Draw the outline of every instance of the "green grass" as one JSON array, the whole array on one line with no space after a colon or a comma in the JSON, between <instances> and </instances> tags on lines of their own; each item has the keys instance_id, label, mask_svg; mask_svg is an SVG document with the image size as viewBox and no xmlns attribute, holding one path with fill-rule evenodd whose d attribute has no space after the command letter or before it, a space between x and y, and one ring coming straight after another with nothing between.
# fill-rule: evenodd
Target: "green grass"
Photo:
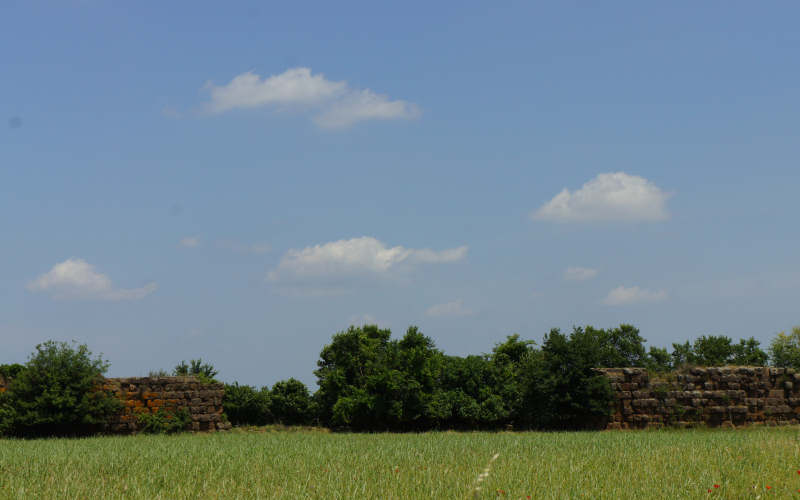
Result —
<instances>
[{"instance_id":1,"label":"green grass","mask_svg":"<svg viewBox=\"0 0 800 500\"><path fill-rule=\"evenodd\" d=\"M596 499L731 498L800 498L800 444L797 427L734 430L637 431L580 433L495 433L335 434L317 431L273 432L268 429L212 434L37 440L0 440L0 498L165 498L470 498L476 480L494 453L500 453L477 498L587 498Z\"/></svg>"}]
</instances>

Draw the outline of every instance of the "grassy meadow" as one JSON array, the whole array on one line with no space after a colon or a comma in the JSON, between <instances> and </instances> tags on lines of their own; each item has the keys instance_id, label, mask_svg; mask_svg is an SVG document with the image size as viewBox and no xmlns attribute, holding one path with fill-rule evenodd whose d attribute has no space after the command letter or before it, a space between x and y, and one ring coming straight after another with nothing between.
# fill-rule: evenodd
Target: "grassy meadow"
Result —
<instances>
[{"instance_id":1,"label":"grassy meadow","mask_svg":"<svg viewBox=\"0 0 800 500\"><path fill-rule=\"evenodd\" d=\"M76 498L295 498L533 498L652 499L675 498L800 498L800 429L784 427L740 430L702 430L563 433L525 433L441 432L417 434L339 434L310 430L289 431L266 428L233 431L225 433L34 440L0 440L0 498ZM478 493L473 491L476 481L494 455L499 453Z\"/></svg>"}]
</instances>

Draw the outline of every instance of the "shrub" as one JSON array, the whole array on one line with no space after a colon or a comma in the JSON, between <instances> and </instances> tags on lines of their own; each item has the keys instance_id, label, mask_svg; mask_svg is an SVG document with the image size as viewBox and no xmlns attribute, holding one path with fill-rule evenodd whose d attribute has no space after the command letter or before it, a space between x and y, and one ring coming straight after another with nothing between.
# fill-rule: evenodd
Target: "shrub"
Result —
<instances>
[{"instance_id":1,"label":"shrub","mask_svg":"<svg viewBox=\"0 0 800 500\"><path fill-rule=\"evenodd\" d=\"M264 388L257 390L252 386L233 384L226 384L223 401L223 406L226 415L232 425L264 425L275 422L270 408L271 402L270 394L268 389Z\"/></svg>"},{"instance_id":2,"label":"shrub","mask_svg":"<svg viewBox=\"0 0 800 500\"><path fill-rule=\"evenodd\" d=\"M733 354L732 358L730 362L736 365L764 366L768 359L767 353L760 349L760 342L753 337L747 339L740 339L739 343L732 346Z\"/></svg>"},{"instance_id":3,"label":"shrub","mask_svg":"<svg viewBox=\"0 0 800 500\"><path fill-rule=\"evenodd\" d=\"M170 434L185 431L190 425L192 421L189 413L184 407L175 411L167 411L160 409L154 413L146 413L138 415L137 419L139 426L139 431L146 434Z\"/></svg>"},{"instance_id":4,"label":"shrub","mask_svg":"<svg viewBox=\"0 0 800 500\"><path fill-rule=\"evenodd\" d=\"M8 382L17 377L20 372L24 370L25 366L14 362L14 364L0 364L0 376Z\"/></svg>"},{"instance_id":5,"label":"shrub","mask_svg":"<svg viewBox=\"0 0 800 500\"><path fill-rule=\"evenodd\" d=\"M692 345L688 341L683 344L673 343L672 359L674 368L689 365L709 366L738 365L751 365L762 366L766 363L768 356L760 347L760 342L753 337L746 339L740 339L739 344L733 344L729 336L704 336L697 338Z\"/></svg>"},{"instance_id":6,"label":"shrub","mask_svg":"<svg viewBox=\"0 0 800 500\"><path fill-rule=\"evenodd\" d=\"M83 435L93 433L103 429L109 417L119 411L121 404L112 392L100 389L104 374L109 365L99 357L94 358L86 345L71 345L65 342L49 341L36 346L36 352L32 354L24 369L18 372L12 381L5 397L4 407L6 432L25 436L56 435Z\"/></svg>"},{"instance_id":7,"label":"shrub","mask_svg":"<svg viewBox=\"0 0 800 500\"><path fill-rule=\"evenodd\" d=\"M672 359L666 348L660 348L651 346L647 356L646 366L651 372L662 373L672 370Z\"/></svg>"},{"instance_id":8,"label":"shrub","mask_svg":"<svg viewBox=\"0 0 800 500\"><path fill-rule=\"evenodd\" d=\"M274 385L270 394L271 401L270 406L271 412L275 420L285 425L302 425L311 423L313 413L312 400L306 385L293 377L287 380L278 382Z\"/></svg>"},{"instance_id":9,"label":"shrub","mask_svg":"<svg viewBox=\"0 0 800 500\"><path fill-rule=\"evenodd\" d=\"M773 365L777 367L788 367L800 369L800 326L793 328L790 334L782 332L777 335L772 341L769 348L770 357Z\"/></svg>"},{"instance_id":10,"label":"shrub","mask_svg":"<svg viewBox=\"0 0 800 500\"><path fill-rule=\"evenodd\" d=\"M188 365L185 360L184 360L174 368L173 373L176 376L193 376L206 383L217 382L214 378L219 372L209 363L203 363L202 359L192 359Z\"/></svg>"}]
</instances>

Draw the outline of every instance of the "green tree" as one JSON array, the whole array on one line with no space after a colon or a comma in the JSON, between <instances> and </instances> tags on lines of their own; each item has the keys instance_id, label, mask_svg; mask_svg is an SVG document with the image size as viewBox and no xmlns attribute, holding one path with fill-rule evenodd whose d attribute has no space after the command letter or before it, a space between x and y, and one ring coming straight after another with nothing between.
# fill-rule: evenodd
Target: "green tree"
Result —
<instances>
[{"instance_id":1,"label":"green tree","mask_svg":"<svg viewBox=\"0 0 800 500\"><path fill-rule=\"evenodd\" d=\"M110 417L120 410L121 404L111 391L102 390L103 376L110 364L99 357L94 358L86 345L71 345L65 342L49 341L38 345L25 366L12 381L8 391L6 406L13 408L12 423L5 425L16 435L83 435L101 431Z\"/></svg>"},{"instance_id":2,"label":"green tree","mask_svg":"<svg viewBox=\"0 0 800 500\"><path fill-rule=\"evenodd\" d=\"M374 423L373 412L375 405L375 397L367 391L369 379L380 375L386 368L386 359L391 331L387 329L381 329L376 325L365 325L361 327L350 326L347 330L333 335L331 343L323 348L314 373L317 377L319 389L315 395L320 407L320 417L323 423L335 427L345 427L368 428Z\"/></svg>"},{"instance_id":3,"label":"green tree","mask_svg":"<svg viewBox=\"0 0 800 500\"><path fill-rule=\"evenodd\" d=\"M687 340L684 344L672 343L673 351L671 354L672 360L672 366L675 368L696 364L697 360L692 345Z\"/></svg>"},{"instance_id":4,"label":"green tree","mask_svg":"<svg viewBox=\"0 0 800 500\"><path fill-rule=\"evenodd\" d=\"M600 365L602 358L597 345L597 336L595 332L587 332L577 326L569 336L563 334L557 329L553 329L545 337L540 356L533 367L532 382L528 387L526 407L531 411L532 424L537 427L563 429L595 428L603 426L611 412L610 406L613 396L613 392L607 378L594 369Z\"/></svg>"},{"instance_id":5,"label":"green tree","mask_svg":"<svg viewBox=\"0 0 800 500\"><path fill-rule=\"evenodd\" d=\"M788 367L800 369L800 325L792 329L791 333L787 334L783 332L778 333L776 337L772 340L768 349L771 362L771 364L777 367Z\"/></svg>"},{"instance_id":6,"label":"green tree","mask_svg":"<svg viewBox=\"0 0 800 500\"><path fill-rule=\"evenodd\" d=\"M236 382L232 384L226 384L223 400L223 406L225 413L232 425L265 425L274 422L274 418L271 411L271 402L270 393L268 388L264 388L257 390L253 387L245 385L240 385Z\"/></svg>"},{"instance_id":7,"label":"green tree","mask_svg":"<svg viewBox=\"0 0 800 500\"><path fill-rule=\"evenodd\" d=\"M275 383L270 393L270 410L276 421L286 425L303 425L311 423L313 416L313 405L311 396L305 384L293 378Z\"/></svg>"},{"instance_id":8,"label":"green tree","mask_svg":"<svg viewBox=\"0 0 800 500\"><path fill-rule=\"evenodd\" d=\"M753 366L764 366L768 359L768 355L760 347L760 342L753 337L746 339L740 339L739 343L732 346L732 356L729 363L736 365Z\"/></svg>"},{"instance_id":9,"label":"green tree","mask_svg":"<svg viewBox=\"0 0 800 500\"><path fill-rule=\"evenodd\" d=\"M493 378L490 362L485 356L471 355L466 357L450 356L444 356L438 387L429 405L428 413L435 426L442 428L452 428L471 429L487 426L487 422L494 422L502 415L488 415L486 411L482 411L482 403L492 396Z\"/></svg>"},{"instance_id":10,"label":"green tree","mask_svg":"<svg viewBox=\"0 0 800 500\"><path fill-rule=\"evenodd\" d=\"M696 363L703 366L722 366L730 363L733 357L734 351L731 338L725 336L703 335L695 340L693 346L694 355L696 359Z\"/></svg>"},{"instance_id":11,"label":"green tree","mask_svg":"<svg viewBox=\"0 0 800 500\"><path fill-rule=\"evenodd\" d=\"M644 346L645 339L641 337L637 328L629 324L622 324L618 327L611 329L596 329L590 326L585 327L582 334L595 343L599 352L598 367L642 367L646 365L647 358Z\"/></svg>"},{"instance_id":12,"label":"green tree","mask_svg":"<svg viewBox=\"0 0 800 500\"><path fill-rule=\"evenodd\" d=\"M645 366L650 370L657 372L669 372L673 367L673 359L666 348L660 348L651 346L649 350Z\"/></svg>"}]
</instances>

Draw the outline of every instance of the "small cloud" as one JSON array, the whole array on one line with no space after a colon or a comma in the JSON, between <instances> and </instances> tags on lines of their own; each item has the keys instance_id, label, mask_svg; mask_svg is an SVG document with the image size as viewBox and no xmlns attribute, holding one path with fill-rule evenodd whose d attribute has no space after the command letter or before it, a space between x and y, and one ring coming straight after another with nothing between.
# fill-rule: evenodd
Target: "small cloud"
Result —
<instances>
[{"instance_id":1,"label":"small cloud","mask_svg":"<svg viewBox=\"0 0 800 500\"><path fill-rule=\"evenodd\" d=\"M283 73L262 79L259 75L249 71L236 76L228 84L221 86L206 84L212 96L207 108L212 112L219 113L235 109L255 108L270 105L295 105L300 104L307 105L334 98L346 92L347 88L346 82L335 82L328 80L321 74L312 75L310 68L299 67L288 69Z\"/></svg>"},{"instance_id":2,"label":"small cloud","mask_svg":"<svg viewBox=\"0 0 800 500\"><path fill-rule=\"evenodd\" d=\"M578 191L571 192L566 188L530 216L536 220L549 220L561 222L609 221L657 221L669 218L665 203L671 195L663 191L653 183L641 177L627 174L623 172L600 174L583 185Z\"/></svg>"},{"instance_id":3,"label":"small cloud","mask_svg":"<svg viewBox=\"0 0 800 500\"><path fill-rule=\"evenodd\" d=\"M313 118L314 123L323 128L346 128L360 121L380 119L380 120L399 119L412 119L420 116L420 110L415 104L400 100L390 100L387 96L376 94L369 90L363 90L350 94L346 97L335 102L326 110Z\"/></svg>"},{"instance_id":4,"label":"small cloud","mask_svg":"<svg viewBox=\"0 0 800 500\"><path fill-rule=\"evenodd\" d=\"M185 237L180 240L180 245L184 247L190 248L194 248L199 246L200 245L200 241L199 237Z\"/></svg>"},{"instance_id":5,"label":"small cloud","mask_svg":"<svg viewBox=\"0 0 800 500\"><path fill-rule=\"evenodd\" d=\"M466 316L474 314L472 310L465 308L461 299L441 304L433 305L426 310L426 315L430 317L457 317Z\"/></svg>"},{"instance_id":6,"label":"small cloud","mask_svg":"<svg viewBox=\"0 0 800 500\"><path fill-rule=\"evenodd\" d=\"M157 285L154 281L140 288L130 289L114 289L111 280L107 275L97 272L92 265L81 259L71 258L54 266L50 271L41 275L27 285L28 290L35 292L45 292L57 299L76 299L116 301L127 300L139 300L152 293L157 289Z\"/></svg>"},{"instance_id":7,"label":"small cloud","mask_svg":"<svg viewBox=\"0 0 800 500\"><path fill-rule=\"evenodd\" d=\"M376 93L369 89L353 89L344 81L330 81L322 73L312 74L311 69L303 67L291 68L280 74L263 78L252 72L246 72L236 76L228 84L220 86L209 83L206 86L210 94L210 100L205 106L210 113L221 113L237 109L246 109L266 107L279 110L290 108L314 110L313 122L322 128L346 128L358 122L371 120L408 119L419 117L420 111L416 105L402 100L392 100L387 96Z\"/></svg>"},{"instance_id":8,"label":"small cloud","mask_svg":"<svg viewBox=\"0 0 800 500\"><path fill-rule=\"evenodd\" d=\"M299 250L291 249L283 256L276 269L269 273L268 278L272 281L292 280L333 276L372 275L381 275L404 266L411 267L420 264L451 263L464 259L469 249L465 246L437 251L429 249L416 249L400 246L388 247L376 238L363 236L346 240L340 240L308 247Z\"/></svg>"},{"instance_id":9,"label":"small cloud","mask_svg":"<svg viewBox=\"0 0 800 500\"><path fill-rule=\"evenodd\" d=\"M582 281L591 279L595 277L599 273L596 269L580 267L568 267L564 273L564 279L574 281Z\"/></svg>"},{"instance_id":10,"label":"small cloud","mask_svg":"<svg viewBox=\"0 0 800 500\"><path fill-rule=\"evenodd\" d=\"M639 303L652 303L664 301L668 298L667 292L663 290L654 291L641 288L637 286L628 287L622 286L618 286L610 291L602 303L613 306L634 304Z\"/></svg>"}]
</instances>

